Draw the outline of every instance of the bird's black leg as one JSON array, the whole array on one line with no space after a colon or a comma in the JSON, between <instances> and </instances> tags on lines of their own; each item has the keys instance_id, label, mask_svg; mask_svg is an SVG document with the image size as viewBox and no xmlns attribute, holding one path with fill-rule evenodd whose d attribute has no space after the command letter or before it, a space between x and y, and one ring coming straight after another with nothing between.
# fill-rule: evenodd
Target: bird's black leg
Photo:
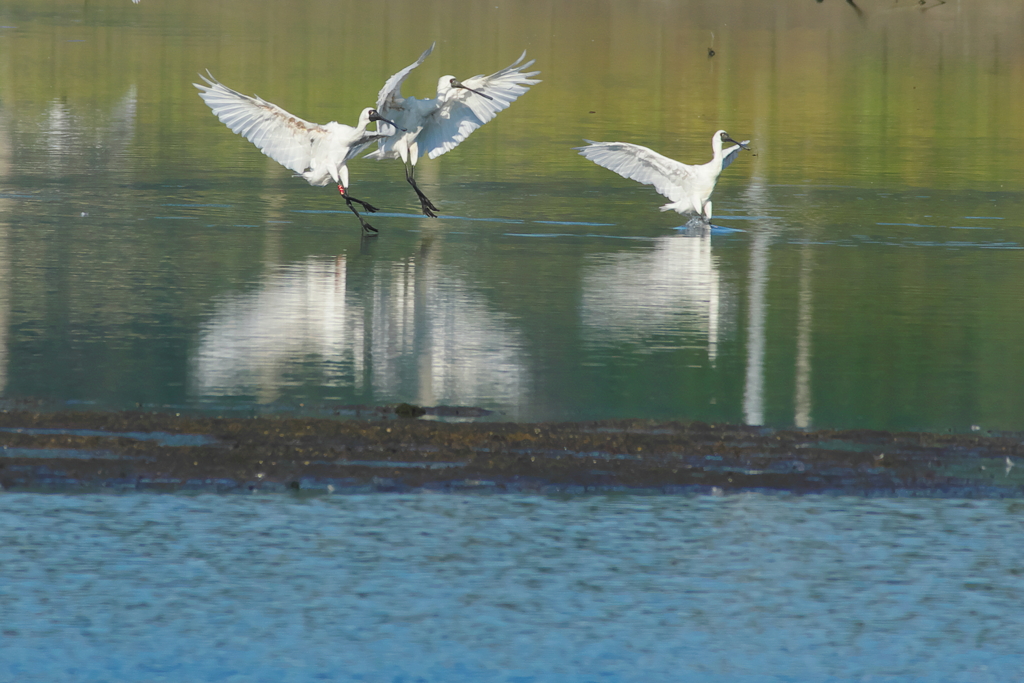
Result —
<instances>
[{"instance_id":1,"label":"bird's black leg","mask_svg":"<svg viewBox=\"0 0 1024 683\"><path fill-rule=\"evenodd\" d=\"M439 211L418 187L414 179L415 167L410 165L406 165L406 178L417 194L421 205L422 212L429 217L437 217L437 214L433 212Z\"/></svg>"}]
</instances>

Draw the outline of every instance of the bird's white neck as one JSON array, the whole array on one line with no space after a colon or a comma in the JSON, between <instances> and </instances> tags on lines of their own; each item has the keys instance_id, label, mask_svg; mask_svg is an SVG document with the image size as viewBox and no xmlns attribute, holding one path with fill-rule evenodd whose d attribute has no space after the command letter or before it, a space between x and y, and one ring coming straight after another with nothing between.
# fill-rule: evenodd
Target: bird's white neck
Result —
<instances>
[{"instance_id":1,"label":"bird's white neck","mask_svg":"<svg viewBox=\"0 0 1024 683\"><path fill-rule=\"evenodd\" d=\"M723 154L723 143L719 134L716 134L713 138L712 142L713 150L713 159L716 161L721 161Z\"/></svg>"}]
</instances>

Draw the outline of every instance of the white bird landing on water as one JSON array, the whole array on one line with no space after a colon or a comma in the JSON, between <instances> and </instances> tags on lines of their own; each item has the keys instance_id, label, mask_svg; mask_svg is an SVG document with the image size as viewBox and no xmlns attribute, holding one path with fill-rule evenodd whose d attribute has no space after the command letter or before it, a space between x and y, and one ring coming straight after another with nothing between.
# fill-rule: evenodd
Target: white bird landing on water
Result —
<instances>
[{"instance_id":1,"label":"white bird landing on water","mask_svg":"<svg viewBox=\"0 0 1024 683\"><path fill-rule=\"evenodd\" d=\"M455 148L475 130L488 122L540 80L533 79L540 71L524 72L535 60L523 63L525 52L511 65L489 76L478 75L461 82L452 75L442 76L438 81L437 96L432 99L402 98L401 84L412 70L421 64L434 48L433 44L415 62L389 78L378 94L377 108L381 115L393 119L402 130L396 136L379 140L379 148L365 157L379 160L400 158L405 165L406 177L418 196L423 214L435 218L437 209L415 183L415 166L420 156L427 155L433 159Z\"/></svg>"},{"instance_id":2,"label":"white bird landing on water","mask_svg":"<svg viewBox=\"0 0 1024 683\"><path fill-rule=\"evenodd\" d=\"M373 142L394 134L397 127L371 107L362 110L356 128L333 121L324 125L308 122L261 98L243 95L219 83L208 71L207 76L199 75L208 85L192 84L200 90L200 96L222 122L230 129L246 138L266 155L307 180L310 185L319 186L335 183L350 209L357 217L364 232L377 233L376 229L366 222L351 203L356 202L369 212L376 212L377 208L348 194L349 178L347 163ZM379 123L375 132L366 129L371 122L383 122L391 125L381 130Z\"/></svg>"},{"instance_id":3,"label":"white bird landing on water","mask_svg":"<svg viewBox=\"0 0 1024 683\"><path fill-rule=\"evenodd\" d=\"M679 213L693 212L709 224L712 216L712 204L710 197L720 174L738 155L740 149L750 149L746 146L750 141L737 142L730 137L726 131L720 130L713 135L712 144L714 155L711 161L702 165L687 165L664 156L640 145L618 142L595 142L587 140L589 146L576 148L582 156L629 179L653 186L661 194L672 201L660 207L662 211L674 210ZM736 145L723 150L723 142L732 142Z\"/></svg>"}]
</instances>

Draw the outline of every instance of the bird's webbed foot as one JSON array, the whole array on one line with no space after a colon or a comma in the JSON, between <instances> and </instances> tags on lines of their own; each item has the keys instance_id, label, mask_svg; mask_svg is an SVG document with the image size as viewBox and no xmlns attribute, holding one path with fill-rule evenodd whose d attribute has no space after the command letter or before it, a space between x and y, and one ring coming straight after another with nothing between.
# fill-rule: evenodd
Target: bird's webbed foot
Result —
<instances>
[{"instance_id":1,"label":"bird's webbed foot","mask_svg":"<svg viewBox=\"0 0 1024 683\"><path fill-rule=\"evenodd\" d=\"M354 199L352 200L357 202L369 213L375 213L379 211L379 209L368 203L364 201Z\"/></svg>"},{"instance_id":2,"label":"bird's webbed foot","mask_svg":"<svg viewBox=\"0 0 1024 683\"><path fill-rule=\"evenodd\" d=\"M437 217L437 214L435 213L438 209L431 203L429 199L422 195L418 198L420 199L421 209L423 214L429 217Z\"/></svg>"},{"instance_id":3,"label":"bird's webbed foot","mask_svg":"<svg viewBox=\"0 0 1024 683\"><path fill-rule=\"evenodd\" d=\"M363 234L377 234L378 230L368 223L359 213L353 205L354 201L364 206L368 212L375 212L377 209L360 200L351 197L347 195L343 195L349 208L357 218L359 220Z\"/></svg>"},{"instance_id":4,"label":"bird's webbed foot","mask_svg":"<svg viewBox=\"0 0 1024 683\"><path fill-rule=\"evenodd\" d=\"M374 213L380 210L364 201L351 196L347 191L347 190L342 184L338 184L338 189L340 194L348 203L351 209L351 202L355 202L361 205L364 209L366 211L370 213Z\"/></svg>"}]
</instances>

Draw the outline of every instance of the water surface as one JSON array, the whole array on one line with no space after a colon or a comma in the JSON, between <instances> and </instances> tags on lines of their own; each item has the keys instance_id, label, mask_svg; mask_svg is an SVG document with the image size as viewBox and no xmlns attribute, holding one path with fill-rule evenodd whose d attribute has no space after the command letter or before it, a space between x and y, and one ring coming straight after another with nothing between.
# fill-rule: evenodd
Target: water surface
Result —
<instances>
[{"instance_id":1,"label":"water surface","mask_svg":"<svg viewBox=\"0 0 1024 683\"><path fill-rule=\"evenodd\" d=\"M1020 502L743 495L721 497L408 495L315 497L182 495L80 496L0 495L0 679L23 681L443 681L576 682L591 681L961 681L1001 683L1023 677L1024 571Z\"/></svg>"}]
</instances>

